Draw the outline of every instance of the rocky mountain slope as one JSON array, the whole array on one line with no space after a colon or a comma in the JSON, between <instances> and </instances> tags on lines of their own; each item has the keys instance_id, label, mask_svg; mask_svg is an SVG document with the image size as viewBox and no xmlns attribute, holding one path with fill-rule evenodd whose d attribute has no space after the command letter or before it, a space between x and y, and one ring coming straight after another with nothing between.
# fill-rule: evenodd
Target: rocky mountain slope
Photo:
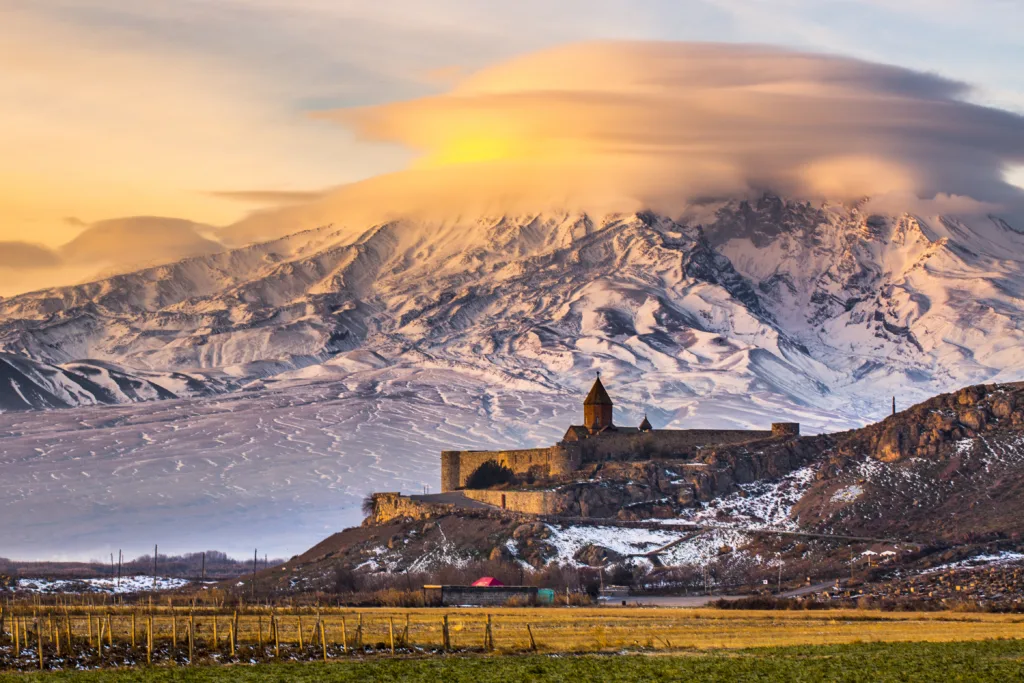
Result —
<instances>
[{"instance_id":1,"label":"rocky mountain slope","mask_svg":"<svg viewBox=\"0 0 1024 683\"><path fill-rule=\"evenodd\" d=\"M110 362L90 360L53 365L15 354L0 353L0 386L5 387L0 393L0 411L64 408L85 405L117 404L185 397L209 396L229 390L231 383L208 374L127 370Z\"/></svg>"},{"instance_id":2,"label":"rocky mountain slope","mask_svg":"<svg viewBox=\"0 0 1024 683\"><path fill-rule=\"evenodd\" d=\"M266 579L299 587L328 589L336 570L374 572L437 572L475 562L492 562L541 568L553 564L639 567L643 572L670 568L709 569L719 581L751 584L779 574L791 579L812 574L825 581L850 575L850 560L874 577L880 571L918 571L972 558L972 566L1001 566L1007 559L1020 562L1024 529L1024 383L974 386L936 397L860 430L790 439L772 439L711 449L686 462L667 461L607 464L579 474L577 488L565 484L560 490L578 495L580 504L561 515L538 518L496 510L469 509L435 513L424 518L373 522L336 534L282 566L287 575L267 574Z\"/></svg>"},{"instance_id":3,"label":"rocky mountain slope","mask_svg":"<svg viewBox=\"0 0 1024 683\"><path fill-rule=\"evenodd\" d=\"M903 405L958 385L1023 377L1021 300L1024 295L1024 234L1000 219L866 215L857 206L814 205L766 196L760 199L697 206L678 218L646 214L618 216L534 215L427 223L406 220L367 227L323 227L267 243L198 257L81 286L36 292L0 301L0 350L52 365L93 358L135 370L166 372L217 371L238 382L329 380L390 369L438 367L471 373L493 383L549 392L575 391L599 367L620 386L620 398L651 410L664 423L690 416L696 397L724 397L732 404L724 419L746 425L766 413L763 401L821 408L837 413L833 428L884 414L888 396L898 392Z\"/></svg>"}]
</instances>

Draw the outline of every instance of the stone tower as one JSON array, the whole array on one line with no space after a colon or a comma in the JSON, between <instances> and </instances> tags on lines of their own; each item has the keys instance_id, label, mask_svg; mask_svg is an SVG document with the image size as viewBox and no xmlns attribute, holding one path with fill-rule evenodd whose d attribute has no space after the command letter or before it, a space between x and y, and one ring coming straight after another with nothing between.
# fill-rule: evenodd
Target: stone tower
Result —
<instances>
[{"instance_id":1,"label":"stone tower","mask_svg":"<svg viewBox=\"0 0 1024 683\"><path fill-rule=\"evenodd\" d=\"M584 426L594 433L613 426L613 404L598 375L596 380L584 402Z\"/></svg>"}]
</instances>

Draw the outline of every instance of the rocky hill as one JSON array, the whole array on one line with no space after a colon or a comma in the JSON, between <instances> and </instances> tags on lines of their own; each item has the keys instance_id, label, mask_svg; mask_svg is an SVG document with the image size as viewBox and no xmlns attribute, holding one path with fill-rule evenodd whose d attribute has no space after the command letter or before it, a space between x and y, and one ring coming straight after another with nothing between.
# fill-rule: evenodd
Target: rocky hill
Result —
<instances>
[{"instance_id":1,"label":"rocky hill","mask_svg":"<svg viewBox=\"0 0 1024 683\"><path fill-rule=\"evenodd\" d=\"M981 563L999 563L1024 547L1024 383L974 386L935 397L865 428L833 434L763 441L705 449L696 458L596 465L557 489L575 501L562 515L537 518L494 509L467 509L378 524L367 521L362 527L341 532L284 566L301 585L317 586L338 567L353 571L428 572L472 562L524 562L537 569L555 563L657 568L714 566L721 576L752 578L784 563L788 575L848 575L851 551L861 558L885 554L889 569L915 570L982 555Z\"/></svg>"}]
</instances>

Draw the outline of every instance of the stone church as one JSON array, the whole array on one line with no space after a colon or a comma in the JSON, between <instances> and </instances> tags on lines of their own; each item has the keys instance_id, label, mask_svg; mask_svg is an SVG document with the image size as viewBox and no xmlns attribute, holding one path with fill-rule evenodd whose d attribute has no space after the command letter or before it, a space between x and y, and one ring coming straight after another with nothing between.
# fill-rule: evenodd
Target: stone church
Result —
<instances>
[{"instance_id":1,"label":"stone church","mask_svg":"<svg viewBox=\"0 0 1024 683\"><path fill-rule=\"evenodd\" d=\"M441 480L443 492L462 490L473 473L485 463L494 462L510 470L517 475L527 475L535 481L568 477L584 465L608 460L629 461L659 459L690 459L703 446L740 443L769 438L787 438L799 435L799 423L774 423L769 430L654 429L646 416L638 427L615 426L613 402L599 375L583 402L583 424L570 426L560 443L544 448L491 451L444 451L441 455Z\"/></svg>"}]
</instances>

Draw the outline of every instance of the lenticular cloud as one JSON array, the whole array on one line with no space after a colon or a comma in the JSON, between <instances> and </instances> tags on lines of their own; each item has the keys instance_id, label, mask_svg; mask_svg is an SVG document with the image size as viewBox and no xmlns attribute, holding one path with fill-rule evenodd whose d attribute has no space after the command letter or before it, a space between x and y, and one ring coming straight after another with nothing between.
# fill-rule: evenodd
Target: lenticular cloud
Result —
<instances>
[{"instance_id":1,"label":"lenticular cloud","mask_svg":"<svg viewBox=\"0 0 1024 683\"><path fill-rule=\"evenodd\" d=\"M1004 169L1024 161L1024 117L967 102L968 86L935 75L841 57L796 52L759 46L671 43L593 43L568 46L527 56L478 72L447 93L410 101L324 113L368 139L407 145L421 154L413 170L390 177L388 196L438 203L466 201L474 192L527 202L587 202L630 200L654 209L695 197L767 190L810 197L900 196L933 199L959 212L1018 202L1020 190L1004 182Z\"/></svg>"}]
</instances>

